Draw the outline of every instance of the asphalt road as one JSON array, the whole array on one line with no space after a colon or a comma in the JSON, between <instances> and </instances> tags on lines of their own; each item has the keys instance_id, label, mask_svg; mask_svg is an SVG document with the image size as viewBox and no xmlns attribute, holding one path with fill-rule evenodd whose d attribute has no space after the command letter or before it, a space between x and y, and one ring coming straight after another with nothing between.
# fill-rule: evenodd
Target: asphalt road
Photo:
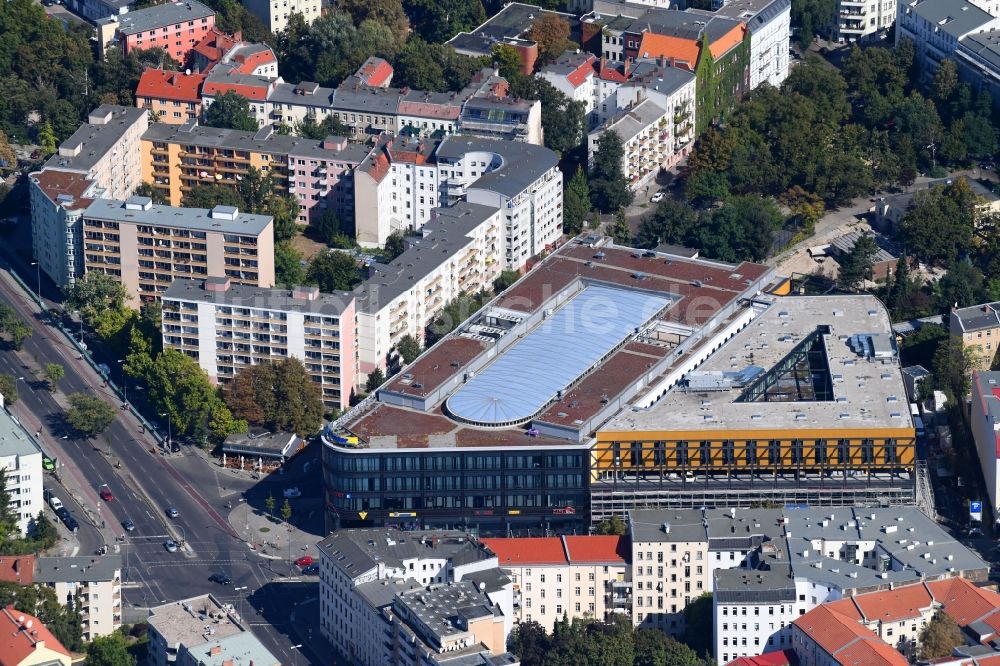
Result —
<instances>
[{"instance_id":1,"label":"asphalt road","mask_svg":"<svg viewBox=\"0 0 1000 666\"><path fill-rule=\"evenodd\" d=\"M71 437L62 423L62 408L11 348L0 349L0 372L26 378L18 381L19 399L10 410L29 430L41 432L40 443L49 455L57 457L64 480L75 480L83 492L84 516L77 515L87 547L93 549L100 538L113 546L117 537L125 537L118 547L126 562L124 619L131 622L143 619L147 607L209 592L259 620L251 623L254 632L282 663L321 663L306 647L294 651L290 648L303 640L285 635L296 628L290 623L274 625L257 617L257 609L265 606L294 569L285 562L263 559L251 551L225 520L223 505L250 490L249 483L229 478L222 480L207 463L184 460L185 475L177 471L168 459L158 454L154 440L142 431L136 419L124 410L105 433L92 441ZM41 368L47 363L62 363L66 372L58 387L67 395L79 391L95 392L113 403L119 402L60 332L38 320L29 298L3 276L0 280L0 302L13 306L33 326L34 334L25 341L22 352ZM186 548L177 553L167 553L162 543L171 535L186 541ZM222 587L207 580L215 572L227 573L233 580L232 586ZM107 483L116 498L105 503L96 496L100 485ZM181 515L173 521L165 516L165 508L174 505ZM120 525L127 518L135 522L136 530L128 535ZM89 516L97 526L85 525Z\"/></svg>"}]
</instances>

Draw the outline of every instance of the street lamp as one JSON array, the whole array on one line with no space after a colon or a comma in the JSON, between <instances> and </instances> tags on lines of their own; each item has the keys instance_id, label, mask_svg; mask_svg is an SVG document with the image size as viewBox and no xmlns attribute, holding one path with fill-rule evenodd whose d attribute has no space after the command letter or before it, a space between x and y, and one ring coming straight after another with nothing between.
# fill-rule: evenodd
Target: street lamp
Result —
<instances>
[{"instance_id":1,"label":"street lamp","mask_svg":"<svg viewBox=\"0 0 1000 666\"><path fill-rule=\"evenodd\" d=\"M15 379L14 389L15 393L14 400L15 404L19 399L19 393L18 382L22 381L26 381L24 376L20 376Z\"/></svg>"},{"instance_id":2,"label":"street lamp","mask_svg":"<svg viewBox=\"0 0 1000 666\"><path fill-rule=\"evenodd\" d=\"M237 599L240 604L240 612L241 622L243 619L243 594L237 594ZM233 591L237 593L249 589L248 586L244 586L240 587L235 587Z\"/></svg>"},{"instance_id":3,"label":"street lamp","mask_svg":"<svg viewBox=\"0 0 1000 666\"><path fill-rule=\"evenodd\" d=\"M294 651L300 650L303 646L303 644L298 644L290 647L291 650ZM296 654L294 655L293 656L293 666L297 666L297 654Z\"/></svg>"},{"instance_id":4,"label":"street lamp","mask_svg":"<svg viewBox=\"0 0 1000 666\"><path fill-rule=\"evenodd\" d=\"M165 413L158 414L162 417L166 417L168 421L168 435L167 440L164 447L169 454L172 443L172 430L171 417L169 412Z\"/></svg>"},{"instance_id":5,"label":"street lamp","mask_svg":"<svg viewBox=\"0 0 1000 666\"><path fill-rule=\"evenodd\" d=\"M40 264L41 263L37 261L35 261L30 264L36 267L37 287L36 297L38 301L40 308L44 309L41 292Z\"/></svg>"},{"instance_id":6,"label":"street lamp","mask_svg":"<svg viewBox=\"0 0 1000 666\"><path fill-rule=\"evenodd\" d=\"M124 390L124 402L128 405L127 388L127 375L124 368L125 359L118 359L117 362L118 364L122 365L123 388Z\"/></svg>"},{"instance_id":7,"label":"street lamp","mask_svg":"<svg viewBox=\"0 0 1000 666\"><path fill-rule=\"evenodd\" d=\"M79 320L80 329L79 334L79 341L81 346L85 345L84 344L83 318L80 311L74 311L74 315L75 314Z\"/></svg>"}]
</instances>

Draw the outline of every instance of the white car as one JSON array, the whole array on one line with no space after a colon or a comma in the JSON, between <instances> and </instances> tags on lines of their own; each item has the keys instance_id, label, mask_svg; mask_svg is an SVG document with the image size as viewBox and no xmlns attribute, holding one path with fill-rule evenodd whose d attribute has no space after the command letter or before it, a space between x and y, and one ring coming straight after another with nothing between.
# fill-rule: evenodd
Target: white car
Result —
<instances>
[{"instance_id":1,"label":"white car","mask_svg":"<svg viewBox=\"0 0 1000 666\"><path fill-rule=\"evenodd\" d=\"M301 491L296 487L286 488L283 492L284 498L296 498L301 497Z\"/></svg>"},{"instance_id":2,"label":"white car","mask_svg":"<svg viewBox=\"0 0 1000 666\"><path fill-rule=\"evenodd\" d=\"M650 199L651 203L657 203L661 202L664 198L665 194L663 191L658 191Z\"/></svg>"}]
</instances>

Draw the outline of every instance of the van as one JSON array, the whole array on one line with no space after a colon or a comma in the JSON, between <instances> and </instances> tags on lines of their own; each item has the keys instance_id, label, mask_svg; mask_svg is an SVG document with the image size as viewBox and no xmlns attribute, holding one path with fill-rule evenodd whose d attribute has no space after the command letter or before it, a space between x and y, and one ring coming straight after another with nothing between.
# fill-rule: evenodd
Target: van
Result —
<instances>
[{"instance_id":1,"label":"van","mask_svg":"<svg viewBox=\"0 0 1000 666\"><path fill-rule=\"evenodd\" d=\"M49 499L49 503L52 509L57 512L63 508L63 504L59 498L53 495Z\"/></svg>"}]
</instances>

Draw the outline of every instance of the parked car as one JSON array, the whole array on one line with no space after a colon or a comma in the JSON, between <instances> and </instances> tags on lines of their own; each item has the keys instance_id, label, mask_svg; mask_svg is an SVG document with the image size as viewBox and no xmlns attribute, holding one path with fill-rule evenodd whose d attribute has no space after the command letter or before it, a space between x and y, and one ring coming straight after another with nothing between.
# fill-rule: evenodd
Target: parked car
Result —
<instances>
[{"instance_id":1,"label":"parked car","mask_svg":"<svg viewBox=\"0 0 1000 666\"><path fill-rule=\"evenodd\" d=\"M665 197L665 193L661 190L656 192L650 199L651 203L658 203L662 201Z\"/></svg>"},{"instance_id":2,"label":"parked car","mask_svg":"<svg viewBox=\"0 0 1000 666\"><path fill-rule=\"evenodd\" d=\"M43 456L42 461L43 470L48 471L53 471L55 468L54 461L46 456Z\"/></svg>"},{"instance_id":3,"label":"parked car","mask_svg":"<svg viewBox=\"0 0 1000 666\"><path fill-rule=\"evenodd\" d=\"M215 573L209 576L209 581L215 583L223 585L228 585L232 583L231 579L228 575L221 573Z\"/></svg>"},{"instance_id":4,"label":"parked car","mask_svg":"<svg viewBox=\"0 0 1000 666\"><path fill-rule=\"evenodd\" d=\"M315 564L304 567L300 572L304 575L319 575L319 566Z\"/></svg>"},{"instance_id":5,"label":"parked car","mask_svg":"<svg viewBox=\"0 0 1000 666\"><path fill-rule=\"evenodd\" d=\"M172 553L176 553L178 550L178 544L172 539L168 539L163 543L164 547L168 552Z\"/></svg>"},{"instance_id":6,"label":"parked car","mask_svg":"<svg viewBox=\"0 0 1000 666\"><path fill-rule=\"evenodd\" d=\"M294 564L299 567L307 567L312 565L316 562L313 557L309 555L305 555L295 560Z\"/></svg>"},{"instance_id":7,"label":"parked car","mask_svg":"<svg viewBox=\"0 0 1000 666\"><path fill-rule=\"evenodd\" d=\"M296 498L301 497L302 493L297 487L286 488L283 492L284 498Z\"/></svg>"},{"instance_id":8,"label":"parked car","mask_svg":"<svg viewBox=\"0 0 1000 666\"><path fill-rule=\"evenodd\" d=\"M58 514L59 510L63 508L63 504L59 498L53 495L48 500L50 505L53 510Z\"/></svg>"},{"instance_id":9,"label":"parked car","mask_svg":"<svg viewBox=\"0 0 1000 666\"><path fill-rule=\"evenodd\" d=\"M168 506L165 511L167 516L172 519L176 519L179 515L178 511L174 506Z\"/></svg>"},{"instance_id":10,"label":"parked car","mask_svg":"<svg viewBox=\"0 0 1000 666\"><path fill-rule=\"evenodd\" d=\"M99 494L102 500L109 502L115 498L109 488L106 484L101 486L99 490Z\"/></svg>"},{"instance_id":11,"label":"parked car","mask_svg":"<svg viewBox=\"0 0 1000 666\"><path fill-rule=\"evenodd\" d=\"M132 520L126 518L122 523L122 527L128 532L131 532L135 530L135 526Z\"/></svg>"}]
</instances>

